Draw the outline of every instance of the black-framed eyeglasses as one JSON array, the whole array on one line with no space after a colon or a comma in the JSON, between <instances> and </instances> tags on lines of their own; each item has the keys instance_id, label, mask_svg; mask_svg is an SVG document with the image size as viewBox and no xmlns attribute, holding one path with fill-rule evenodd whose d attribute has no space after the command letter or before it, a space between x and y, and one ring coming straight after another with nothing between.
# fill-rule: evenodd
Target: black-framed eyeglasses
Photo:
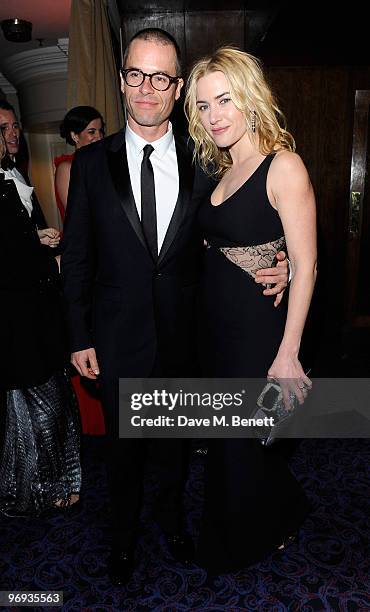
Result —
<instances>
[{"instance_id":1,"label":"black-framed eyeglasses","mask_svg":"<svg viewBox=\"0 0 370 612\"><path fill-rule=\"evenodd\" d=\"M126 84L131 87L139 87L144 81L146 76L148 77L152 87L156 90L161 91L165 91L169 89L171 85L178 82L181 77L174 77L170 76L165 73L160 72L149 74L144 72L139 69L129 68L131 69L121 69L121 73L124 79Z\"/></svg>"}]
</instances>

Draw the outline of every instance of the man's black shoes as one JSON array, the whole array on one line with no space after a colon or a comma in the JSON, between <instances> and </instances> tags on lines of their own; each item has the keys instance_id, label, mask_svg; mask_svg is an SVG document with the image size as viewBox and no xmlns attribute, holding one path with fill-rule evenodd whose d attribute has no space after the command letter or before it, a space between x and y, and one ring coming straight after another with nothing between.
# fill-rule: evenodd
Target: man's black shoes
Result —
<instances>
[{"instance_id":1,"label":"man's black shoes","mask_svg":"<svg viewBox=\"0 0 370 612\"><path fill-rule=\"evenodd\" d=\"M133 551L121 549L113 549L108 564L108 572L111 583L115 586L125 586L132 576L134 569L134 556Z\"/></svg>"},{"instance_id":2,"label":"man's black shoes","mask_svg":"<svg viewBox=\"0 0 370 612\"><path fill-rule=\"evenodd\" d=\"M115 586L120 586L124 587L128 583L132 576L135 568L135 557L132 549L120 549L113 547L108 563L108 572L111 583ZM175 560L185 564L189 564L193 561L195 554L195 548L192 540L186 532L173 535L168 535L167 540L168 548L171 555Z\"/></svg>"},{"instance_id":3,"label":"man's black shoes","mask_svg":"<svg viewBox=\"0 0 370 612\"><path fill-rule=\"evenodd\" d=\"M186 564L192 563L195 555L195 550L193 542L190 536L186 533L179 533L181 534L169 535L167 537L167 542L169 551L171 555L175 560L180 562Z\"/></svg>"}]
</instances>

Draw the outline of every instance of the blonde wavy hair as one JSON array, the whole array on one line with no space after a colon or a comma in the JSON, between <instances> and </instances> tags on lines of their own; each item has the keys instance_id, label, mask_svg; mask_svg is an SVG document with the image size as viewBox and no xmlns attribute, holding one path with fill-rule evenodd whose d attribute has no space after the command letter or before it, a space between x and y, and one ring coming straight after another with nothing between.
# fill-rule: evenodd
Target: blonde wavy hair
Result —
<instances>
[{"instance_id":1,"label":"blonde wavy hair","mask_svg":"<svg viewBox=\"0 0 370 612\"><path fill-rule=\"evenodd\" d=\"M221 71L228 81L230 88L230 96L236 107L244 114L247 124L251 130L251 138L256 137L260 152L265 155L283 149L295 151L295 142L293 137L286 129L285 117L279 108L264 75L258 59L251 55L236 48L227 46L220 48L211 55L199 60L194 66L189 77L186 90L185 105L185 113L189 122L189 133L195 144L194 158L198 160L203 169L209 174L220 178L232 164L231 156L228 150L218 148L201 123L197 106L196 87L200 78L212 72ZM252 120L253 114L255 119L255 132L252 131Z\"/></svg>"}]
</instances>

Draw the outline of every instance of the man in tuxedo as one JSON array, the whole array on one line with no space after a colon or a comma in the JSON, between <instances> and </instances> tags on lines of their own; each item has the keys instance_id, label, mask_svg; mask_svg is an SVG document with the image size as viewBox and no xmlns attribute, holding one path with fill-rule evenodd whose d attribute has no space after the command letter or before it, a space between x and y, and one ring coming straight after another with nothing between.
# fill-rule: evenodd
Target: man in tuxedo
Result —
<instances>
[{"instance_id":1,"label":"man in tuxedo","mask_svg":"<svg viewBox=\"0 0 370 612\"><path fill-rule=\"evenodd\" d=\"M62 272L67 318L72 348L72 362L81 375L94 379L99 375L108 435L110 439L110 487L114 544L109 566L111 579L115 584L124 584L132 574L138 519L140 513L144 462L149 440L118 440L118 377L179 377L196 376L195 305L200 272L203 243L196 221L198 206L212 187L210 181L193 163L187 140L174 134L169 117L183 85L178 45L171 35L159 29L146 29L137 33L131 40L125 54L121 81L128 117L125 129L77 152L72 166L62 252ZM166 534L171 554L185 562L191 558L192 543L184 528L181 499L187 462L184 443L180 440L162 440L156 447L163 460L157 518ZM265 282L277 282L276 294L287 284L286 265L266 275Z\"/></svg>"},{"instance_id":2,"label":"man in tuxedo","mask_svg":"<svg viewBox=\"0 0 370 612\"><path fill-rule=\"evenodd\" d=\"M14 178L30 187L30 180L24 167L20 167L18 156L20 147L21 129L13 106L5 100L0 100L0 128L3 134L6 146L7 152L1 163L3 169L9 171ZM46 222L45 218L34 190L32 196L32 208L31 217L38 230L39 238L42 243L55 248L59 244L60 236L60 232L54 228L48 228Z\"/></svg>"}]
</instances>

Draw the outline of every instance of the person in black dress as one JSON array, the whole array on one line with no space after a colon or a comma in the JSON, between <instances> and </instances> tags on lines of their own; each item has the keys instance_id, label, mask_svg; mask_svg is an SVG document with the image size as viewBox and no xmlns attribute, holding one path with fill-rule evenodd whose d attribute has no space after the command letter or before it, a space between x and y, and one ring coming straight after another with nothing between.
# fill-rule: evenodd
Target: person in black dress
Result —
<instances>
[{"instance_id":1,"label":"person in black dress","mask_svg":"<svg viewBox=\"0 0 370 612\"><path fill-rule=\"evenodd\" d=\"M201 350L203 374L208 377L268 377L279 381L286 399L292 392L302 404L311 382L305 374L299 359L299 347L316 277L316 246L315 197L305 166L295 151L294 139L283 125L283 119L257 60L253 56L233 48L221 48L213 55L198 62L193 69L188 83L186 105L190 133L194 141L196 156L202 167L220 180L211 195L201 206L199 219L207 244L202 289ZM218 573L244 567L262 558L272 550L282 548L297 530L308 512L309 505L302 490L290 472L284 458L274 449L266 449L255 439L217 439L209 441L206 472L205 508L198 549L198 563ZM285 244L293 271L288 303L275 308L272 300L265 297L254 280L258 268L271 266L276 254Z\"/></svg>"},{"instance_id":2,"label":"person in black dress","mask_svg":"<svg viewBox=\"0 0 370 612\"><path fill-rule=\"evenodd\" d=\"M64 340L65 336L58 283L59 272L53 249L42 244L32 217L32 189L19 180L12 171L0 169L0 293L1 307L0 330L0 417L1 421L0 460L0 512L9 515L32 515L54 506L65 506L77 500L81 484L79 424L77 403L65 368L67 356ZM0 132L0 160L5 156L5 142Z\"/></svg>"}]
</instances>

